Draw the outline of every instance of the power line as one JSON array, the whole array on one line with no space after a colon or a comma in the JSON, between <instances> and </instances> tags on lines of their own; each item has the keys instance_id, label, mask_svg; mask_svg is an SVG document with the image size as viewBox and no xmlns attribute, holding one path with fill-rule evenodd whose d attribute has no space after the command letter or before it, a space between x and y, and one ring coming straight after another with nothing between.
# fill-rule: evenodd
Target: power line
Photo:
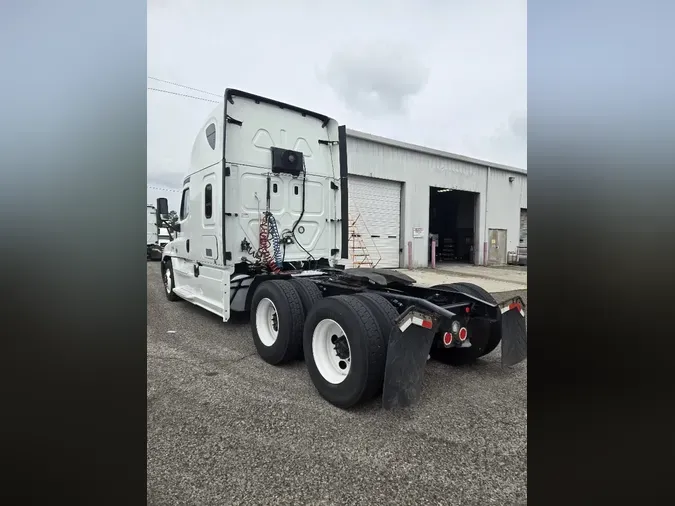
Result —
<instances>
[{"instance_id":1,"label":"power line","mask_svg":"<svg viewBox=\"0 0 675 506\"><path fill-rule=\"evenodd\" d=\"M146 89L160 92L184 97L191 98L208 102L216 103L220 103L220 101L218 101L201 97L197 97L192 95L184 94L156 88L149 87Z\"/></svg>"},{"instance_id":2,"label":"power line","mask_svg":"<svg viewBox=\"0 0 675 506\"><path fill-rule=\"evenodd\" d=\"M179 193L182 191L177 189L162 188L149 185L147 185L148 190L149 189L153 189L157 190L175 192Z\"/></svg>"},{"instance_id":3,"label":"power line","mask_svg":"<svg viewBox=\"0 0 675 506\"><path fill-rule=\"evenodd\" d=\"M188 86L178 83L161 79L154 77L148 76L148 80L149 79L179 87L206 94L211 95L222 98L222 95L210 92L200 89Z\"/></svg>"}]
</instances>

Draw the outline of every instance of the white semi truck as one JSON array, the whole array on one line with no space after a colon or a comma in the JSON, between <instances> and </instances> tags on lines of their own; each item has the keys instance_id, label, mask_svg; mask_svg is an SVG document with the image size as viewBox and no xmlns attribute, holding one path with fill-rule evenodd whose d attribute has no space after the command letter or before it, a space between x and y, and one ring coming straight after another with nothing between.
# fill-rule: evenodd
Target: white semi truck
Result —
<instances>
[{"instance_id":1,"label":"white semi truck","mask_svg":"<svg viewBox=\"0 0 675 506\"><path fill-rule=\"evenodd\" d=\"M524 302L517 297L499 304L483 289L468 282L420 288L410 277L389 269L346 269L338 264L341 257L347 258L348 222L347 130L325 115L239 90L227 89L223 101L206 119L194 142L189 173L184 180L179 219L171 228L180 234L162 250L161 270L168 301L188 300L228 321L233 312L249 312L253 342L261 358L273 366L304 357L313 385L328 402L346 409L381 393L384 407L408 406L419 400L424 368L429 355L452 364L468 362L493 351L501 342L503 365L512 366L527 357ZM158 215L168 214L166 198L157 200Z\"/></svg>"}]
</instances>

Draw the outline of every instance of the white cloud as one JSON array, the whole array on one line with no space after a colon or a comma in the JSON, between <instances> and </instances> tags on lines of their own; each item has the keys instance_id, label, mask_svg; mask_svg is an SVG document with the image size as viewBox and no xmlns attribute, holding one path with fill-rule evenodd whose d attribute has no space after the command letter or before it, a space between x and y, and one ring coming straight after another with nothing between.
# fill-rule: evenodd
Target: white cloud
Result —
<instances>
[{"instance_id":1,"label":"white cloud","mask_svg":"<svg viewBox=\"0 0 675 506\"><path fill-rule=\"evenodd\" d=\"M322 82L328 85L345 104L349 108L358 113L375 116L401 113L405 113L408 99L420 93L426 84L429 74L429 68L420 60L419 56L403 43L379 40L362 43L352 43L348 46L336 50L332 55L325 70L319 74Z\"/></svg>"}]
</instances>

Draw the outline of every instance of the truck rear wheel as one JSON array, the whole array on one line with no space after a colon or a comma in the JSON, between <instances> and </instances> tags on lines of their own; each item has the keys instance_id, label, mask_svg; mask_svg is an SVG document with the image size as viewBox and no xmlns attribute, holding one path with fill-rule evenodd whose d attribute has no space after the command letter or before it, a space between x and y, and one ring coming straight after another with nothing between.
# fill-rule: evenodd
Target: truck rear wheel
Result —
<instances>
[{"instance_id":1,"label":"truck rear wheel","mask_svg":"<svg viewBox=\"0 0 675 506\"><path fill-rule=\"evenodd\" d=\"M288 281L284 280L264 281L256 290L252 299L250 321L255 346L261 358L272 365L277 365L299 358L301 352L303 332L304 312L300 296L294 286Z\"/></svg>"},{"instance_id":2,"label":"truck rear wheel","mask_svg":"<svg viewBox=\"0 0 675 506\"><path fill-rule=\"evenodd\" d=\"M354 295L364 302L370 309L373 313L383 334L385 350L388 348L388 344L390 333L396 319L398 318L399 314L390 302L382 296L375 293L365 292Z\"/></svg>"},{"instance_id":3,"label":"truck rear wheel","mask_svg":"<svg viewBox=\"0 0 675 506\"><path fill-rule=\"evenodd\" d=\"M382 388L386 355L386 350L382 331L374 314L365 302L354 296L338 296L323 299L315 304L305 322L303 346L305 359L311 379L321 396L334 405L341 408L348 408L372 398Z\"/></svg>"},{"instance_id":4,"label":"truck rear wheel","mask_svg":"<svg viewBox=\"0 0 675 506\"><path fill-rule=\"evenodd\" d=\"M166 296L168 300L173 302L181 299L173 291L175 287L174 274L172 263L170 258L163 262L162 267L162 274L164 287Z\"/></svg>"},{"instance_id":5,"label":"truck rear wheel","mask_svg":"<svg viewBox=\"0 0 675 506\"><path fill-rule=\"evenodd\" d=\"M440 361L454 365L462 365L474 362L478 358L486 355L493 351L499 344L501 340L501 321L491 324L484 323L474 320L474 324L473 328L469 328L469 337L476 332L481 332L480 338L475 339L476 346L472 341L472 346L468 348L432 348L431 356ZM491 303L497 303L493 296L483 288L472 283L461 282L459 283L435 285L431 288L449 288L468 295L479 298Z\"/></svg>"},{"instance_id":6,"label":"truck rear wheel","mask_svg":"<svg viewBox=\"0 0 675 506\"><path fill-rule=\"evenodd\" d=\"M289 281L295 288L299 295L302 302L303 308L306 316L308 314L315 303L323 298L321 291L315 283L306 279L294 278Z\"/></svg>"}]
</instances>

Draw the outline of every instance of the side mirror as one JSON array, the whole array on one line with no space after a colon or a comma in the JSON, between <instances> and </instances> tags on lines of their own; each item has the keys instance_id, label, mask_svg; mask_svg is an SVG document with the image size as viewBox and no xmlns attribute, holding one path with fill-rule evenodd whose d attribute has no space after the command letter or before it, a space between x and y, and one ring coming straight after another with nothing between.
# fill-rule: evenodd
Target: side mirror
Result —
<instances>
[{"instance_id":1,"label":"side mirror","mask_svg":"<svg viewBox=\"0 0 675 506\"><path fill-rule=\"evenodd\" d=\"M160 223L164 220L169 219L168 200L165 198L161 197L158 198L156 203L157 215L157 222Z\"/></svg>"},{"instance_id":2,"label":"side mirror","mask_svg":"<svg viewBox=\"0 0 675 506\"><path fill-rule=\"evenodd\" d=\"M172 223L174 224L170 225L171 229L176 232L180 232L181 231L181 227L179 223Z\"/></svg>"}]
</instances>

